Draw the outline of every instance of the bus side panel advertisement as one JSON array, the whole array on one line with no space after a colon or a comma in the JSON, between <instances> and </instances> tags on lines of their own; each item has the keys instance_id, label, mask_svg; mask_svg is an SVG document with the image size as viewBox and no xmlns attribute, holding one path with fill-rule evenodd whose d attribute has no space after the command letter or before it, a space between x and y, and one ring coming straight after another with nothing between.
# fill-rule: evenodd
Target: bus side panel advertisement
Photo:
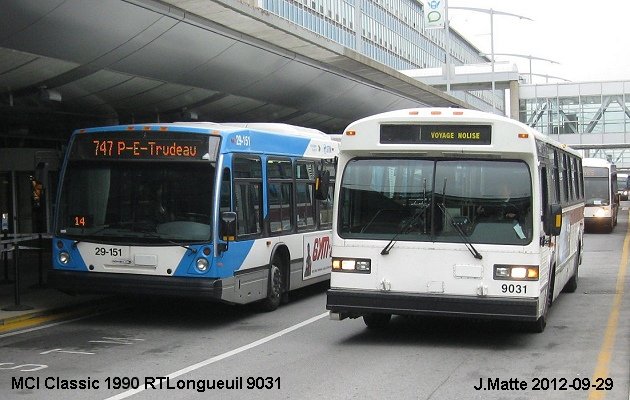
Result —
<instances>
[{"instance_id":1,"label":"bus side panel advertisement","mask_svg":"<svg viewBox=\"0 0 630 400\"><path fill-rule=\"evenodd\" d=\"M331 272L331 266L332 260L331 256L332 252L332 238L330 232L318 232L310 234L305 234L303 237L303 252L304 256L303 269L303 279L305 280L328 274Z\"/></svg>"}]
</instances>

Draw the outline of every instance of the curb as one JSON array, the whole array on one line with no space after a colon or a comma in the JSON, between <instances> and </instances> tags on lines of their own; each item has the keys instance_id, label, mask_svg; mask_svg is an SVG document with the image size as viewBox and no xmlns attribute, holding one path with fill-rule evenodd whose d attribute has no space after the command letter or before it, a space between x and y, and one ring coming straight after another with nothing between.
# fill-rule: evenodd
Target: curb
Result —
<instances>
[{"instance_id":1,"label":"curb","mask_svg":"<svg viewBox=\"0 0 630 400\"><path fill-rule=\"evenodd\" d=\"M70 305L65 305L53 308L36 310L32 312L21 315L0 319L0 334L4 334L41 325L53 321L66 320L85 315L102 313L111 311L124 307L124 304L118 299L107 297L89 303L87 300Z\"/></svg>"}]
</instances>

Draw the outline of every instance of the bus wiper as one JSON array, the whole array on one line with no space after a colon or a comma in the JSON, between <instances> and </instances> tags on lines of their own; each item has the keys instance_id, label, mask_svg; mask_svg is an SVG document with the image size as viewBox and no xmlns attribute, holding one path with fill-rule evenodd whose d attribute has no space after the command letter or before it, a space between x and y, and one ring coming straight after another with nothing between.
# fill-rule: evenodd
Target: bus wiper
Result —
<instances>
[{"instance_id":1,"label":"bus wiper","mask_svg":"<svg viewBox=\"0 0 630 400\"><path fill-rule=\"evenodd\" d=\"M482 256L476 249L470 240L466 236L459 225L455 222L448 212L445 206L445 193L447 180L445 177L444 181L442 197L442 202L437 205L440 209L449 220L451 225L453 226L463 242L467 248L475 258L481 260Z\"/></svg>"},{"instance_id":2,"label":"bus wiper","mask_svg":"<svg viewBox=\"0 0 630 400\"><path fill-rule=\"evenodd\" d=\"M197 253L197 249L195 249L189 246L182 243L176 242L172 240L159 236L158 234L144 229L136 230L153 238L159 239L165 242L182 247L190 251L194 254L195 253Z\"/></svg>"},{"instance_id":3,"label":"bus wiper","mask_svg":"<svg viewBox=\"0 0 630 400\"><path fill-rule=\"evenodd\" d=\"M404 223L399 231L394 236L390 241L382 250L380 254L383 255L387 255L395 243L397 238L402 234L407 232L408 229L424 214L428 207L428 204L422 204L416 211L416 213Z\"/></svg>"}]
</instances>

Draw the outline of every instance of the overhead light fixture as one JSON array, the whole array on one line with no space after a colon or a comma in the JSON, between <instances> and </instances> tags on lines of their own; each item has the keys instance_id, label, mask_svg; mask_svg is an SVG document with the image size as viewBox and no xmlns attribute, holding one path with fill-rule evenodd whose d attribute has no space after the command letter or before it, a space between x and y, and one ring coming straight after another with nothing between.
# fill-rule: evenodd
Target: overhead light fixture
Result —
<instances>
[{"instance_id":1,"label":"overhead light fixture","mask_svg":"<svg viewBox=\"0 0 630 400\"><path fill-rule=\"evenodd\" d=\"M44 88L40 88L40 99L44 101L50 101L61 102L62 100L62 96L60 92L56 90Z\"/></svg>"},{"instance_id":2,"label":"overhead light fixture","mask_svg":"<svg viewBox=\"0 0 630 400\"><path fill-rule=\"evenodd\" d=\"M185 120L190 121L195 121L199 119L198 113L194 111L190 110L183 110L182 114L182 118Z\"/></svg>"}]
</instances>

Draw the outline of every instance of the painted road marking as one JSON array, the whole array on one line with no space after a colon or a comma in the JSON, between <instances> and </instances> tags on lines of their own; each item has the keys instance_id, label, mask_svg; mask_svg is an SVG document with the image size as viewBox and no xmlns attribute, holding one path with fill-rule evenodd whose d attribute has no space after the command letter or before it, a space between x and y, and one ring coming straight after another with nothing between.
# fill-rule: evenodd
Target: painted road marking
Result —
<instances>
[{"instance_id":1,"label":"painted road marking","mask_svg":"<svg viewBox=\"0 0 630 400\"><path fill-rule=\"evenodd\" d=\"M628 227L624 241L623 246L616 284L616 292L613 302L603 340L598 357L596 367L591 382L595 383L599 378L604 379L608 378L609 366L613 353L621 305L623 297L625 276L628 263L628 256L630 253L630 221L629 219ZM588 400L601 400L605 398L605 391L598 391L590 388Z\"/></svg>"},{"instance_id":2,"label":"painted road marking","mask_svg":"<svg viewBox=\"0 0 630 400\"><path fill-rule=\"evenodd\" d=\"M20 372L31 372L36 371L47 368L49 367L47 365L37 364L28 364L14 365L15 363L0 363L0 370L10 370L19 369ZM15 366L11 367L2 367L5 365L13 365Z\"/></svg>"},{"instance_id":3,"label":"painted road marking","mask_svg":"<svg viewBox=\"0 0 630 400\"><path fill-rule=\"evenodd\" d=\"M144 339L132 338L119 338L107 337L103 337L104 340L91 340L87 342L92 343L101 343L112 344L129 345L134 344L134 341L144 341Z\"/></svg>"},{"instance_id":4,"label":"painted road marking","mask_svg":"<svg viewBox=\"0 0 630 400\"><path fill-rule=\"evenodd\" d=\"M317 316L311 318L287 328L268 336L248 344L200 362L167 375L168 378L173 379L180 376L204 367L230 357L264 344L296 330L319 320L329 315L328 311ZM108 398L105 400L118 400L127 398L144 391L148 388L144 385L137 389L129 390Z\"/></svg>"},{"instance_id":5,"label":"painted road marking","mask_svg":"<svg viewBox=\"0 0 630 400\"><path fill-rule=\"evenodd\" d=\"M45 355L50 354L54 352L71 354L90 355L94 355L97 353L79 351L75 351L65 350L58 348L59 349L54 349L40 353L40 355Z\"/></svg>"}]
</instances>

